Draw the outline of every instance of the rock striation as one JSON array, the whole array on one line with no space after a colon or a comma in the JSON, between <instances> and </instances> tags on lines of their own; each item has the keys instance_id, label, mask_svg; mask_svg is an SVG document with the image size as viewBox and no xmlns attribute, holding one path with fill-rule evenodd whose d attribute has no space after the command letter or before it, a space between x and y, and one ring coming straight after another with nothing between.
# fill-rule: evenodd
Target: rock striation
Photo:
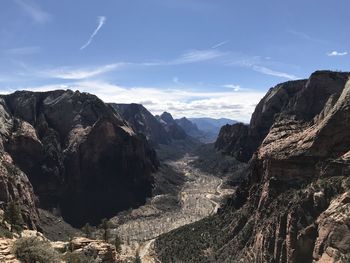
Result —
<instances>
[{"instance_id":1,"label":"rock striation","mask_svg":"<svg viewBox=\"0 0 350 263\"><path fill-rule=\"evenodd\" d=\"M156 248L161 259L166 260L170 259L183 260L187 257L187 262L247 262L305 263L350 262L350 121L350 73L323 71L316 71L309 79L281 84L270 90L257 106L249 126L239 124L223 127L217 144L224 146L224 141L231 145L227 153L243 156L250 160L247 178L216 216L161 237L156 243ZM186 240L186 245L179 240ZM247 153L239 155L239 151Z\"/></svg>"},{"instance_id":2,"label":"rock striation","mask_svg":"<svg viewBox=\"0 0 350 263\"><path fill-rule=\"evenodd\" d=\"M135 131L146 136L147 139L152 145L157 146L160 144L168 144L171 142L171 138L169 134L168 134L163 126L145 107L140 104L119 104L111 103L110 105L128 122L133 129Z\"/></svg>"},{"instance_id":3,"label":"rock striation","mask_svg":"<svg viewBox=\"0 0 350 263\"><path fill-rule=\"evenodd\" d=\"M311 75L309 79L305 80L291 81L277 85L276 87L270 89L257 106L253 114L249 125L237 124L224 126L221 131L215 145L217 149L236 157L239 161L247 162L268 134L273 124L280 118L285 118L282 116L293 116L294 120L298 122L309 122L322 111L324 107L330 107L329 103L336 98L344 87L347 80L347 73L343 73L326 71L317 71Z\"/></svg>"},{"instance_id":4,"label":"rock striation","mask_svg":"<svg viewBox=\"0 0 350 263\"><path fill-rule=\"evenodd\" d=\"M152 172L157 169L157 162L155 153L143 136L137 135L116 111L95 96L86 93L59 90L48 92L35 92L19 91L12 94L0 97L0 149L2 153L0 160L0 201L6 202L12 199L20 200L24 212L33 227L38 217L35 208L35 201L38 196L37 205L62 215L65 220L78 227L88 222L96 225L102 217L111 217L119 211L143 204L146 198L151 195L153 180Z\"/></svg>"}]
</instances>

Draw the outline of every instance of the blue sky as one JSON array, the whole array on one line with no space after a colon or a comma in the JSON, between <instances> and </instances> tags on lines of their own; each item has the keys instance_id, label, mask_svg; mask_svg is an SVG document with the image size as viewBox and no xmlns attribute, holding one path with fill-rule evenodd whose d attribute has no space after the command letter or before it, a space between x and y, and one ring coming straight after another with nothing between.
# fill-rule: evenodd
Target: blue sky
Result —
<instances>
[{"instance_id":1,"label":"blue sky","mask_svg":"<svg viewBox=\"0 0 350 263\"><path fill-rule=\"evenodd\" d=\"M20 89L40 90L69 89L91 92L108 102L131 102L142 103L155 114L166 110L178 117L184 116L193 117L203 116L232 118L247 122L256 104L268 89L280 82L307 77L314 71L320 69L349 70L350 17L348 13L350 2L346 0L331 2L323 0L268 0L264 1L240 0L102 0L2 0L0 6L0 93L8 93Z\"/></svg>"}]
</instances>

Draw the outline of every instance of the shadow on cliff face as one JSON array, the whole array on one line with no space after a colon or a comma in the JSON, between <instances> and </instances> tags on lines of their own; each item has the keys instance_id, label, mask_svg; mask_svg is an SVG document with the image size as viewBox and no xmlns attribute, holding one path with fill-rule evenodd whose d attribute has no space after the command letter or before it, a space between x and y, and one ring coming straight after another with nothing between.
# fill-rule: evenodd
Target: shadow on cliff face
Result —
<instances>
[{"instance_id":1,"label":"shadow on cliff face","mask_svg":"<svg viewBox=\"0 0 350 263\"><path fill-rule=\"evenodd\" d=\"M144 204L145 198L151 196L153 179L150 175L152 166L143 158L142 153L135 154L139 146L131 147L143 142L128 141L130 138L124 138L124 144L130 145L130 148L120 148L115 141L105 138L98 144L92 135L80 148L79 153L74 153L72 157L67 159L66 167L68 168L66 177L68 185L63 196L61 204L62 215L67 221L76 226L80 226L88 222L92 224L98 224L102 218L109 218L113 216L118 212L132 207L136 207ZM100 136L100 132L96 130L96 136Z\"/></svg>"},{"instance_id":2,"label":"shadow on cliff face","mask_svg":"<svg viewBox=\"0 0 350 263\"><path fill-rule=\"evenodd\" d=\"M88 222L92 224L98 224L101 219L111 217L120 211L143 204L152 193L153 178L152 173L157 169L158 163L155 152L148 144L145 138L141 135L136 135L133 131L113 109L94 96L89 94L69 91L56 91L43 93L23 92L18 92L4 97L6 113L10 118L12 123L4 144L6 150L20 169L25 172L34 188L35 195L39 197L39 206L45 209L59 211L65 220L78 228Z\"/></svg>"}]
</instances>

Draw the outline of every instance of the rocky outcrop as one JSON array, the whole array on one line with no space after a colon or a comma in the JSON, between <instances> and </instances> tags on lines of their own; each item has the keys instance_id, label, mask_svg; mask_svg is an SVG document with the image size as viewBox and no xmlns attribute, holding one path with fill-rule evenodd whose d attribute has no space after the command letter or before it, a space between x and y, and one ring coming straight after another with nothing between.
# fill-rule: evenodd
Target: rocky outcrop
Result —
<instances>
[{"instance_id":1,"label":"rocky outcrop","mask_svg":"<svg viewBox=\"0 0 350 263\"><path fill-rule=\"evenodd\" d=\"M95 262L113 263L120 262L117 258L117 254L114 246L101 240L93 240L85 238L79 237L70 241L67 245L72 254L78 256L76 257L81 258L88 257Z\"/></svg>"},{"instance_id":2,"label":"rocky outcrop","mask_svg":"<svg viewBox=\"0 0 350 263\"><path fill-rule=\"evenodd\" d=\"M247 142L249 128L247 127L249 126L242 123L236 123L238 124L231 125L227 124L221 128L219 135L215 143L215 148L220 150L225 154L230 155L234 157L238 160L246 160L250 158L249 153L245 150L244 146Z\"/></svg>"},{"instance_id":3,"label":"rocky outcrop","mask_svg":"<svg viewBox=\"0 0 350 263\"><path fill-rule=\"evenodd\" d=\"M350 73L321 71L313 73L308 81L289 82L278 86L267 94L257 107L247 132L246 144L250 144L249 139L264 137L249 163L250 168L246 179L217 215L160 239L158 245L158 250L161 257L166 254L163 259L173 258L183 260L187 251L192 251L188 262L274 262L278 263L317 262L349 262L350 258L349 208L350 200L350 124ZM242 127L240 132L237 126L222 128L234 132L226 137L227 142L233 140L233 145L241 140L239 133L246 130ZM160 245L169 242L173 247L169 250L164 250ZM267 134L263 137L264 132L254 132L255 127L263 127ZM185 235L187 247L181 245L181 235ZM199 240L193 241L186 232L190 233ZM231 147L233 151L246 148ZM172 252L182 251L181 255Z\"/></svg>"},{"instance_id":4,"label":"rocky outcrop","mask_svg":"<svg viewBox=\"0 0 350 263\"><path fill-rule=\"evenodd\" d=\"M139 104L116 104L112 103L111 105L130 125L133 129L135 131L146 136L147 139L152 145L157 146L160 144L168 144L171 142L171 138L159 121L149 112L146 108Z\"/></svg>"},{"instance_id":5,"label":"rocky outcrop","mask_svg":"<svg viewBox=\"0 0 350 263\"><path fill-rule=\"evenodd\" d=\"M173 140L184 140L187 138L187 134L186 133L176 122L173 118L171 114L167 112L163 112L158 118L159 121L162 125L166 131Z\"/></svg>"},{"instance_id":6,"label":"rocky outcrop","mask_svg":"<svg viewBox=\"0 0 350 263\"><path fill-rule=\"evenodd\" d=\"M215 145L217 149L236 157L238 160L247 162L263 141L269 132L273 124L280 118L285 119L283 116L293 116L293 122L297 122L297 126L301 123L310 121L323 110L327 110L331 107L332 101L336 100L344 86L348 78L348 74L344 73L325 71L317 71L311 75L308 80L291 81L277 85L276 87L270 89L263 99L258 104L252 116L250 123L246 128L248 132L242 132L241 124L235 124L230 127L226 127L221 130ZM293 127L292 123L285 124Z\"/></svg>"},{"instance_id":7,"label":"rocky outcrop","mask_svg":"<svg viewBox=\"0 0 350 263\"><path fill-rule=\"evenodd\" d=\"M136 135L118 113L95 96L85 93L59 90L50 92L17 92L1 97L1 130L0 142L4 152L1 163L13 163L14 171L18 176L17 182L7 183L8 178L15 179L9 172L3 170L0 182L4 189L1 193L1 201L8 201L9 197L17 199L16 190L21 201L27 206L33 221L37 218L34 207L34 197L30 183L39 199L39 206L62 215L66 221L76 226L89 222L95 224L103 217L111 217L119 211L135 206L143 204L147 196L151 194L153 179L151 174L157 167L155 153L148 145L143 136Z\"/></svg>"}]
</instances>

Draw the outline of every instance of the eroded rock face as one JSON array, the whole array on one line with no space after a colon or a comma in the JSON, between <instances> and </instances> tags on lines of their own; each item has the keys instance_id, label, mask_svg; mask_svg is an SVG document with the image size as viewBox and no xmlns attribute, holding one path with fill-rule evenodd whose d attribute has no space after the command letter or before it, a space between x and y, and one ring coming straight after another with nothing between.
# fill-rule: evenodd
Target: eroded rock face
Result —
<instances>
[{"instance_id":1,"label":"eroded rock face","mask_svg":"<svg viewBox=\"0 0 350 263\"><path fill-rule=\"evenodd\" d=\"M251 169L250 182L246 188L247 202L256 201L256 210L253 216L256 220L252 228L253 237L239 254L243 262L310 262L314 261L325 262L326 258L345 263L349 258L350 249L348 225L350 221L350 213L347 212L350 192L349 183L349 164L344 158L350 149L350 87L349 74L345 73L321 72L316 72L310 78L306 85L292 97L279 114L275 116L274 121L268 133L251 161ZM253 187L258 191L253 194Z\"/></svg>"},{"instance_id":2,"label":"eroded rock face","mask_svg":"<svg viewBox=\"0 0 350 263\"><path fill-rule=\"evenodd\" d=\"M249 126L242 123L239 123L231 125L227 124L221 128L219 135L215 143L215 148L221 150L225 154L231 155L238 160L245 160L250 158L249 154L245 149L244 151L244 146L247 142L248 136Z\"/></svg>"},{"instance_id":3,"label":"eroded rock face","mask_svg":"<svg viewBox=\"0 0 350 263\"><path fill-rule=\"evenodd\" d=\"M171 251L185 251L189 249L196 259L188 262L274 262L278 263L321 262L349 262L350 258L349 212L350 176L350 86L349 73L343 73L323 71L314 73L307 82L298 80L293 88L293 82L279 85L268 93L257 107L248 130L246 144L250 143L255 128L265 126L260 135L260 145L249 162L250 170L248 178L237 190L235 194L215 217L189 227L159 241L158 250L161 256L169 254L164 260L174 255L176 259L183 260L182 256ZM230 148L234 152L244 146L238 142L244 138L244 127L223 127L226 137L222 140L231 142L234 147ZM180 236L192 230L191 236L196 236L200 241L187 240L186 244L195 242L187 248L179 243ZM173 249L163 250L160 245L172 241ZM205 242L199 237L206 236Z\"/></svg>"},{"instance_id":4,"label":"eroded rock face","mask_svg":"<svg viewBox=\"0 0 350 263\"><path fill-rule=\"evenodd\" d=\"M112 103L111 106L118 112L120 112L121 116L127 121L136 132L141 133L149 140L152 145L156 146L159 144L168 144L171 142L171 138L164 128L162 124L145 108L139 104L116 104Z\"/></svg>"},{"instance_id":5,"label":"eroded rock face","mask_svg":"<svg viewBox=\"0 0 350 263\"><path fill-rule=\"evenodd\" d=\"M136 135L123 119L109 106L105 104L95 96L84 93L69 91L54 91L45 93L19 92L1 97L2 107L0 118L5 119L1 123L1 143L8 157L13 160L13 164L29 179L39 200L40 207L47 209L59 211L66 220L75 226L79 226L87 222L96 223L103 217L111 217L118 211L142 204L151 193L153 178L151 174L157 167L155 152L149 147L145 139L141 136Z\"/></svg>"},{"instance_id":6,"label":"eroded rock face","mask_svg":"<svg viewBox=\"0 0 350 263\"><path fill-rule=\"evenodd\" d=\"M240 129L236 126L241 124L232 125L232 128L225 127L220 133L216 144L216 148L237 157L238 160L247 162L260 145L267 135L273 125L283 133L294 133L294 128L298 128L306 122L311 122L316 115L320 118L331 108L343 89L348 78L348 73L344 73L325 71L317 71L311 75L308 80L291 81L280 84L269 90L263 99L258 104L252 116L246 135L242 137Z\"/></svg>"}]
</instances>

